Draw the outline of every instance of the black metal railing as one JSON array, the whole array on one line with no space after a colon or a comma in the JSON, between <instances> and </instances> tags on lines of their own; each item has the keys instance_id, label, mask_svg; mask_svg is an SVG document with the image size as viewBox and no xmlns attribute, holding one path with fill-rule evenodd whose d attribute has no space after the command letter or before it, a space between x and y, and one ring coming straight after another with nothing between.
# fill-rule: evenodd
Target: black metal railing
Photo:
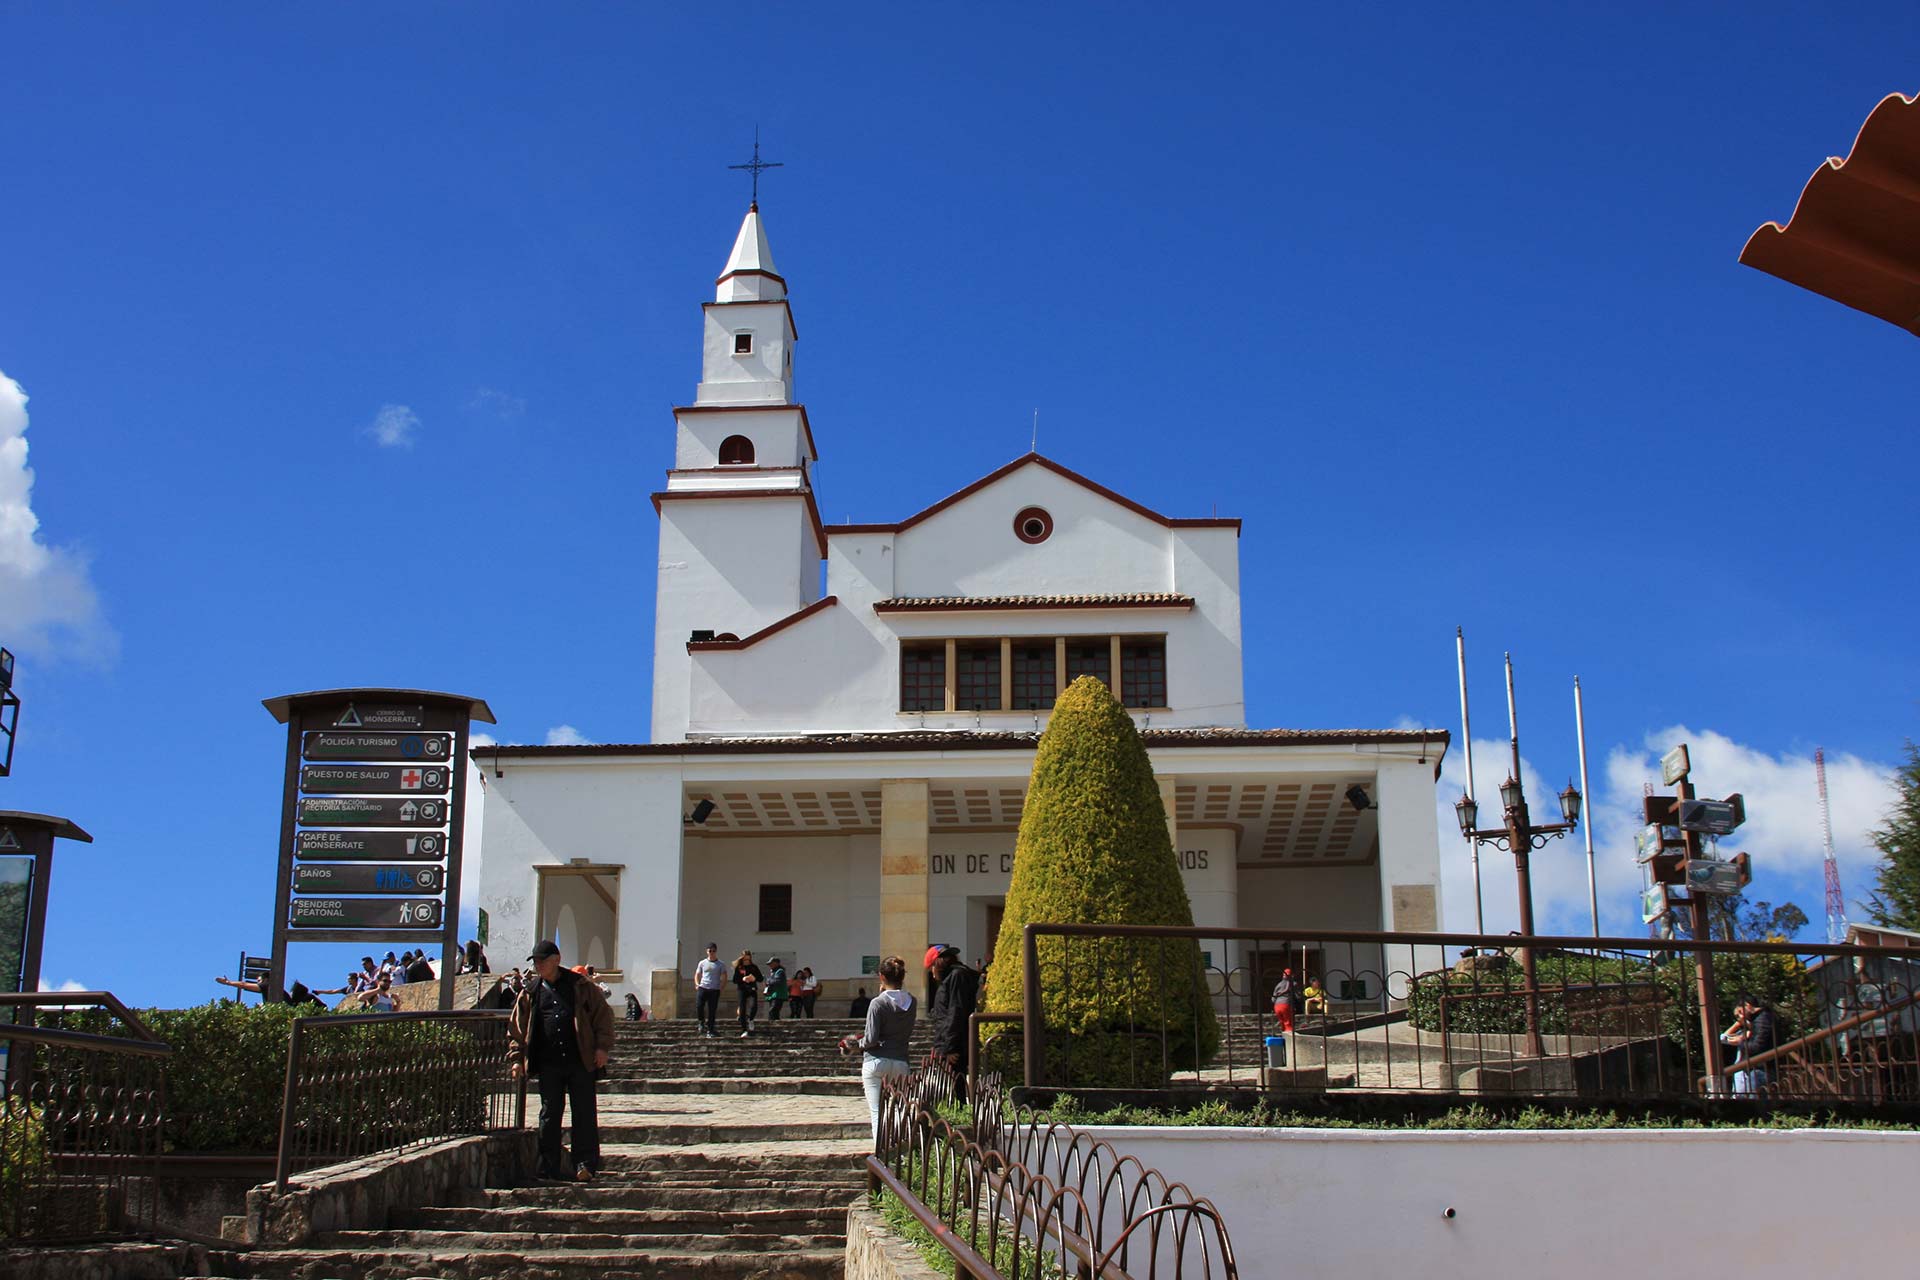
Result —
<instances>
[{"instance_id":1,"label":"black metal railing","mask_svg":"<svg viewBox=\"0 0 1920 1280\"><path fill-rule=\"evenodd\" d=\"M1226 1226L1213 1204L1103 1141L1008 1105L997 1074L981 1072L971 1079L971 1109L964 1117L952 1110L969 1094L959 1075L931 1059L907 1079L888 1082L883 1096L877 1152L866 1161L871 1183L891 1193L952 1258L956 1275L981 1280L1042 1280L1046 1277L1129 1280L1133 1277L1168 1277L1172 1280L1237 1280L1238 1272Z\"/></svg>"},{"instance_id":2,"label":"black metal railing","mask_svg":"<svg viewBox=\"0 0 1920 1280\"><path fill-rule=\"evenodd\" d=\"M312 1016L294 1020L289 1046L276 1175L277 1188L283 1191L295 1171L442 1139L525 1127L525 1084L511 1077L506 1013L497 1011L453 1011Z\"/></svg>"},{"instance_id":3,"label":"black metal railing","mask_svg":"<svg viewBox=\"0 0 1920 1280\"><path fill-rule=\"evenodd\" d=\"M40 1244L84 1242L144 1235L153 1230L156 1206L155 1178L166 1111L165 1064L172 1050L111 994L102 992L0 993L0 1011L19 1010L19 1021L0 1021L0 1046L6 1052L6 1069L0 1087L0 1242ZM32 1025L33 1015L39 1008L101 1006L124 1024L127 1035L105 1035Z\"/></svg>"},{"instance_id":4,"label":"black metal railing","mask_svg":"<svg viewBox=\"0 0 1920 1280\"><path fill-rule=\"evenodd\" d=\"M1132 926L1035 924L1025 929L1018 1024L981 1026L983 1067L1014 1072L1030 1087L1085 1093L1195 1087L1305 1092L1372 1091L1607 1100L1739 1097L1838 1106L1920 1103L1920 949L1818 944ZM1266 1039L1283 1031L1272 992L1286 969L1295 995L1281 1062L1270 1060ZM1521 956L1532 952L1536 985L1527 988ZM1751 1019L1736 1012L1741 996L1752 996Z\"/></svg>"}]
</instances>

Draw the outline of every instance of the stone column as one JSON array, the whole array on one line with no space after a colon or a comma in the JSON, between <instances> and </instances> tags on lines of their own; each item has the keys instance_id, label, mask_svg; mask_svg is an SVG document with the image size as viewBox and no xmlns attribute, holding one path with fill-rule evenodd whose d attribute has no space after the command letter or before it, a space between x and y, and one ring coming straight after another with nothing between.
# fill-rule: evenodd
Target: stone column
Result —
<instances>
[{"instance_id":1,"label":"stone column","mask_svg":"<svg viewBox=\"0 0 1920 1280\"><path fill-rule=\"evenodd\" d=\"M925 779L898 779L881 781L880 882L879 952L883 957L897 954L907 961L911 975L928 943L929 835L929 786Z\"/></svg>"},{"instance_id":2,"label":"stone column","mask_svg":"<svg viewBox=\"0 0 1920 1280\"><path fill-rule=\"evenodd\" d=\"M1381 927L1388 931L1437 932L1443 927L1434 769L1431 763L1387 758L1378 762L1374 788L1378 823ZM1395 947L1390 967L1418 972L1441 967L1444 958L1439 946Z\"/></svg>"}]
</instances>

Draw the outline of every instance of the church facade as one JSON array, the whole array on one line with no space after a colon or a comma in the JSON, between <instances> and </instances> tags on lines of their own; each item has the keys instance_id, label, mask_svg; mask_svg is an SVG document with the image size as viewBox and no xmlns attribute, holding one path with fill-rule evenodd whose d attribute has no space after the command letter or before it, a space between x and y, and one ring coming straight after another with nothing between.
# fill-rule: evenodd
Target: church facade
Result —
<instances>
[{"instance_id":1,"label":"church facade","mask_svg":"<svg viewBox=\"0 0 1920 1280\"><path fill-rule=\"evenodd\" d=\"M472 754L485 790L478 892L499 955L552 935L570 962L594 963L663 1017L690 1006L690 970L707 944L815 970L830 1002L863 983L883 955L918 956L932 940L954 942L976 964L996 938L1034 746L1057 693L1080 674L1101 678L1133 716L1150 751L1197 924L1311 929L1438 929L1441 914L1434 784L1449 737L1443 730L1249 729L1243 695L1238 519L1171 517L1032 452L893 524L823 525L811 481L818 455L807 411L792 395L796 327L757 206L749 211L703 315L702 375L692 404L676 409L674 464L653 502L659 521L651 731L644 743L479 747Z\"/></svg>"}]
</instances>

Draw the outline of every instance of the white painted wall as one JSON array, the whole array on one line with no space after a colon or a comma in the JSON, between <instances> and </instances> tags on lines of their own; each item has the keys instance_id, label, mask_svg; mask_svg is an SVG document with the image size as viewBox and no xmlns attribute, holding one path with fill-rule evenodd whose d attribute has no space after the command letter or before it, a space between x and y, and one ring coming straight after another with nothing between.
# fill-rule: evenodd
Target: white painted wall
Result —
<instances>
[{"instance_id":1,"label":"white painted wall","mask_svg":"<svg viewBox=\"0 0 1920 1280\"><path fill-rule=\"evenodd\" d=\"M686 737L689 721L689 632L698 628L746 636L789 615L818 598L817 551L804 497L751 499L704 498L663 502L660 516L654 641L652 739L667 741ZM724 655L733 659L750 658L758 649ZM783 673L770 667L766 678L779 682Z\"/></svg>"},{"instance_id":2,"label":"white painted wall","mask_svg":"<svg viewBox=\"0 0 1920 1280\"><path fill-rule=\"evenodd\" d=\"M719 446L728 436L743 435L753 442L755 448L754 467L795 466L811 460L798 406L772 406L767 408L719 413L686 413L676 415L677 428L674 467L678 470L696 470L719 467Z\"/></svg>"},{"instance_id":3,"label":"white painted wall","mask_svg":"<svg viewBox=\"0 0 1920 1280\"><path fill-rule=\"evenodd\" d=\"M1771 1277L1909 1273L1914 1266L1913 1181L1920 1164L1920 1134L1801 1130L1625 1130L1574 1132L1412 1132L1293 1129L1093 1127L1086 1130L1213 1201L1223 1215L1245 1280L1302 1276L1419 1277L1423 1280L1468 1280L1539 1275L1564 1280L1615 1280L1627 1276Z\"/></svg>"},{"instance_id":4,"label":"white painted wall","mask_svg":"<svg viewBox=\"0 0 1920 1280\"><path fill-rule=\"evenodd\" d=\"M1046 712L900 713L898 650L902 638L1165 634L1170 710L1150 713L1156 727L1245 724L1236 534L1230 529L1168 529L1038 465L1031 464L900 534L837 535L830 539L826 590L839 600L834 618L822 615L745 650L694 655L685 722L689 733L727 735L897 731L904 728L1043 729ZM1196 598L1193 610L1075 610L948 614L876 614L874 602L897 596L1078 594L1128 592L1183 592ZM666 590L668 562L685 563L691 591L723 561L735 564L750 539L775 549L785 545L760 529L708 523L670 537L663 520L661 582ZM1011 530L1014 514L1033 504L1045 505L1055 519L1055 534L1038 546L1021 542ZM716 586L703 592L717 604L728 589ZM656 716L656 738L670 731L669 721ZM673 702L673 690L659 689L656 704ZM758 583L736 594L765 593L771 585Z\"/></svg>"},{"instance_id":5,"label":"white painted wall","mask_svg":"<svg viewBox=\"0 0 1920 1280\"><path fill-rule=\"evenodd\" d=\"M646 977L654 968L676 968L680 883L681 780L677 767L638 768L576 760L553 764L506 761L500 778L486 769L487 802L485 806L479 904L490 914L490 956L499 970L520 962L537 938L536 901L539 865L562 865L577 858L620 867L619 957L610 963L623 970L644 1003L652 1000Z\"/></svg>"},{"instance_id":6,"label":"white painted wall","mask_svg":"<svg viewBox=\"0 0 1920 1280\"><path fill-rule=\"evenodd\" d=\"M1438 831L1434 799L1435 771L1433 764L1383 757L1379 762L1374 787L1379 833L1379 877L1382 927L1391 931L1439 931L1444 921L1438 858ZM1409 963L1415 973L1443 967L1444 959L1441 948L1416 947L1395 964ZM1406 886L1431 891L1431 910L1407 910L1404 899L1396 908L1396 888Z\"/></svg>"},{"instance_id":7,"label":"white painted wall","mask_svg":"<svg viewBox=\"0 0 1920 1280\"><path fill-rule=\"evenodd\" d=\"M877 835L782 837L728 837L690 834L686 842L685 886L682 899L683 977L689 977L708 940L719 943L722 959L730 962L744 949L751 949L764 971L768 958L779 956L790 973L805 964L824 979L858 978L863 955L876 953L879 923L879 856ZM793 885L793 931L779 935L758 932L759 886L764 883L787 883Z\"/></svg>"}]
</instances>

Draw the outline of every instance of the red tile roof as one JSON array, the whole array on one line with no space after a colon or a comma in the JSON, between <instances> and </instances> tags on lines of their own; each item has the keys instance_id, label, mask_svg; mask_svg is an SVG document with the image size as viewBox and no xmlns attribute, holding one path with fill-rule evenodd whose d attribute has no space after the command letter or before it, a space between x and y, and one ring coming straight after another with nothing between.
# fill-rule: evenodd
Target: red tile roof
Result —
<instances>
[{"instance_id":1,"label":"red tile roof","mask_svg":"<svg viewBox=\"0 0 1920 1280\"><path fill-rule=\"evenodd\" d=\"M876 612L941 612L1069 609L1192 608L1195 602L1192 596L1176 593L1132 593L961 597L908 597L880 600L873 605Z\"/></svg>"},{"instance_id":2,"label":"red tile roof","mask_svg":"<svg viewBox=\"0 0 1920 1280\"><path fill-rule=\"evenodd\" d=\"M876 733L853 733L774 737L715 738L657 743L553 745L495 745L472 748L471 755L482 758L589 756L633 756L915 751L926 750L1021 750L1036 747L1040 735L1034 732L926 730ZM1422 744L1432 746L1436 762L1451 740L1444 729L1345 729L1323 730L1212 728L1147 728L1140 735L1148 748Z\"/></svg>"},{"instance_id":3,"label":"red tile roof","mask_svg":"<svg viewBox=\"0 0 1920 1280\"><path fill-rule=\"evenodd\" d=\"M1868 115L1847 158L1830 157L1811 175L1786 226L1769 221L1753 232L1738 261L1920 335L1920 104L1915 97L1891 93Z\"/></svg>"}]
</instances>

